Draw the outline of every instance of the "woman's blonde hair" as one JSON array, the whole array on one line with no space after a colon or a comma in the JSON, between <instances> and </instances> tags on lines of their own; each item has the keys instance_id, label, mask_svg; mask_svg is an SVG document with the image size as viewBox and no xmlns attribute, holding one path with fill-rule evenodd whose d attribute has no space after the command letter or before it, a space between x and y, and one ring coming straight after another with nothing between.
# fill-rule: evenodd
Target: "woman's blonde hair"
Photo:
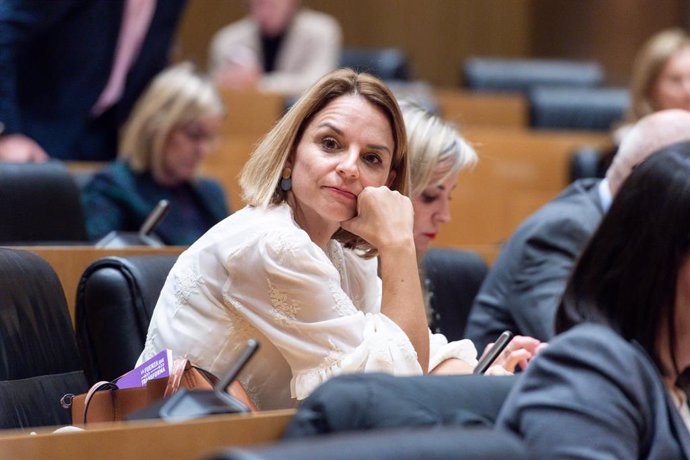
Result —
<instances>
[{"instance_id":1,"label":"woman's blonde hair","mask_svg":"<svg viewBox=\"0 0 690 460\"><path fill-rule=\"evenodd\" d=\"M463 169L477 163L477 155L475 151L451 123L445 121L421 107L411 102L405 101L400 103L408 138L408 150L411 174L411 196L418 196L430 185L438 184L457 174Z\"/></svg>"},{"instance_id":2,"label":"woman's blonde hair","mask_svg":"<svg viewBox=\"0 0 690 460\"><path fill-rule=\"evenodd\" d=\"M631 105L627 115L628 121L634 122L647 115L661 109L654 99L654 91L660 75L667 62L679 51L686 47L690 46L690 38L685 31L679 28L675 28L662 31L656 34L646 42L637 55L634 62L630 84L631 100Z\"/></svg>"},{"instance_id":3,"label":"woman's blonde hair","mask_svg":"<svg viewBox=\"0 0 690 460\"><path fill-rule=\"evenodd\" d=\"M262 140L256 148L242 170L240 180L244 201L250 206L265 207L285 201L288 194L280 189L279 184L282 171L287 160L292 158L306 128L315 115L334 99L347 95L356 95L365 99L384 113L389 121L394 141L391 169L396 175L389 188L409 196L409 186L406 133L401 112L393 94L382 81L366 73L357 73L350 69L340 69L326 75L304 94L297 101ZM341 229L333 237L347 247L360 249L369 257L377 253L369 244L360 238Z\"/></svg>"},{"instance_id":4,"label":"woman's blonde hair","mask_svg":"<svg viewBox=\"0 0 690 460\"><path fill-rule=\"evenodd\" d=\"M119 159L129 164L132 169L139 172L150 171L154 172L160 170L162 159L162 151L170 134L174 129L187 125L205 117L225 114L222 100L211 80L195 71L194 66L186 62L170 67L157 75L137 102L130 117L123 130L120 149Z\"/></svg>"}]
</instances>

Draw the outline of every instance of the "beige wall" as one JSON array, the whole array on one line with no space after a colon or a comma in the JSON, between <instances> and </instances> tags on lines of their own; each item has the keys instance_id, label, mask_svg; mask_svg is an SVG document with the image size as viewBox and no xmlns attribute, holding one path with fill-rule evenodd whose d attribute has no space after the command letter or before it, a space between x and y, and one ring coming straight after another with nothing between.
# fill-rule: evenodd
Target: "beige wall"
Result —
<instances>
[{"instance_id":1,"label":"beige wall","mask_svg":"<svg viewBox=\"0 0 690 460\"><path fill-rule=\"evenodd\" d=\"M367 0L302 0L307 6L330 13L339 19L343 27L345 46L400 46L408 54L416 77L442 86L457 85L460 78L460 66L464 58L471 55L560 57L598 59L605 67L610 83L625 83L634 53L642 42L653 33L665 27L688 24L688 0ZM214 32L226 24L244 15L245 0L190 0L181 26L177 57L191 59L202 65L206 64L207 45Z\"/></svg>"}]
</instances>

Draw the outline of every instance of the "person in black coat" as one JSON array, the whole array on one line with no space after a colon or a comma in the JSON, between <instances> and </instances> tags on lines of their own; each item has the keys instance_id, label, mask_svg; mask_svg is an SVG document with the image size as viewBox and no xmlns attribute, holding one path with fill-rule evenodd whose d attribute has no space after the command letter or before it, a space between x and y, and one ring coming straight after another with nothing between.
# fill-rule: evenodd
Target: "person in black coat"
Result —
<instances>
[{"instance_id":1,"label":"person in black coat","mask_svg":"<svg viewBox=\"0 0 690 460\"><path fill-rule=\"evenodd\" d=\"M122 22L130 2L123 0L102 1L96 0L3 0L0 5L0 120L4 128L0 140L0 160L15 161L42 161L49 157L69 160L100 161L113 159L116 155L118 129L127 118L132 107L151 79L167 65L172 38L185 4L185 0L142 0L139 4L153 3L153 9L138 47L133 47L130 64L125 74L121 94L106 107L96 107L111 76L121 34Z\"/></svg>"}]
</instances>

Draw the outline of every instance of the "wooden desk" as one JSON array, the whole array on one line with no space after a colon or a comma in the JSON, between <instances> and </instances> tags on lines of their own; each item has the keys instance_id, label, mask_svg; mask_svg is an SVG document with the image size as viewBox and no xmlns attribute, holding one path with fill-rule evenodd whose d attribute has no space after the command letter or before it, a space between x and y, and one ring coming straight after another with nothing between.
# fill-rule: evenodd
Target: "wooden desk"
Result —
<instances>
[{"instance_id":1,"label":"wooden desk","mask_svg":"<svg viewBox=\"0 0 690 460\"><path fill-rule=\"evenodd\" d=\"M186 247L171 246L159 248L145 247L135 247L119 249L96 248L92 246L29 246L21 247L11 246L15 249L24 249L35 253L47 260L56 272L63 286L70 314L74 325L76 295L79 282L82 274L91 263L100 258L110 256L125 256L159 254L180 254Z\"/></svg>"},{"instance_id":2,"label":"wooden desk","mask_svg":"<svg viewBox=\"0 0 690 460\"><path fill-rule=\"evenodd\" d=\"M151 422L131 422L88 426L88 430L76 432L53 433L48 430L36 430L37 434L33 435L15 430L0 432L0 458L17 460L30 459L76 460L81 459L118 460L143 460L198 459L220 448L232 446L245 446L276 441L280 438L289 421L294 414L294 410L262 412L250 415L227 415L210 417L181 423Z\"/></svg>"},{"instance_id":3,"label":"wooden desk","mask_svg":"<svg viewBox=\"0 0 690 460\"><path fill-rule=\"evenodd\" d=\"M528 117L528 104L524 95L516 93L492 93L471 91L452 88L442 88L434 91L442 116L446 119L454 122L462 127L467 126L520 127L527 127L529 122Z\"/></svg>"}]
</instances>

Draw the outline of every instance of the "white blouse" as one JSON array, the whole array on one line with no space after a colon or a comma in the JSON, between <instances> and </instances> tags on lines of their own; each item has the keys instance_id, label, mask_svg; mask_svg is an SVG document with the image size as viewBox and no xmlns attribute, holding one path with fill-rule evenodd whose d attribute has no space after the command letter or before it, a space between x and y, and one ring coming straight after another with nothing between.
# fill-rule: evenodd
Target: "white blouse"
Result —
<instances>
[{"instance_id":1,"label":"white blouse","mask_svg":"<svg viewBox=\"0 0 690 460\"><path fill-rule=\"evenodd\" d=\"M260 349L239 379L260 410L290 407L306 397L320 384L332 376L340 373L379 371L399 375L417 375L422 373L414 348L406 335L398 325L380 312L381 282L377 275L377 259L365 260L332 239L324 253L297 224L287 203L265 209L247 207L218 223L182 254L169 274L153 314L144 348L138 364L165 348L171 348L175 356L187 356L192 362L222 377L231 366L233 356L250 337L262 343ZM476 350L469 340L448 343L444 336L430 333L431 356L430 369L449 357L459 358L472 365L476 365Z\"/></svg>"}]
</instances>

